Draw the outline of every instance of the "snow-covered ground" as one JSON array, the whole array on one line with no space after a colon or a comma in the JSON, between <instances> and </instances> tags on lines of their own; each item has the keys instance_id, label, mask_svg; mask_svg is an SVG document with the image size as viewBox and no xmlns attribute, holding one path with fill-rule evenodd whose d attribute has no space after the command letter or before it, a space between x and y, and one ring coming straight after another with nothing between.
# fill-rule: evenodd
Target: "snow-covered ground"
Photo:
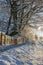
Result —
<instances>
[{"instance_id":1,"label":"snow-covered ground","mask_svg":"<svg viewBox=\"0 0 43 65\"><path fill-rule=\"evenodd\" d=\"M17 45L11 45L7 46L7 49L5 45L5 48L3 45L3 50L1 45L0 47L0 65L43 65L43 43L39 42L36 44L32 44L29 42L27 43L25 43ZM1 51L1 49L2 49L2 50Z\"/></svg>"},{"instance_id":2,"label":"snow-covered ground","mask_svg":"<svg viewBox=\"0 0 43 65\"><path fill-rule=\"evenodd\" d=\"M9 46L7 46L5 45L5 46L0 46L0 65L43 65L43 42L37 42L36 44L33 44L29 42L28 43L20 44L19 45L9 45ZM0 16L0 19L1 21L0 21L0 29L2 31L4 30L6 31L6 28L7 27L6 24L3 23L3 21L2 21L4 19L5 22L8 21L9 15L7 13L8 12L8 9L5 8L2 8L3 7L2 5L4 4L0 4L0 14L1 16ZM43 32L41 32L39 31L37 32L37 30L33 30L35 34L40 35L40 36L43 35ZM1 1L3 1L3 0L0 0L0 3L1 3ZM2 11L1 9L3 9ZM3 26L1 26L3 24ZM27 34L25 34L27 36ZM7 17L7 20L6 17ZM5 17L3 18L3 17ZM6 11L6 12L5 12ZM2 12L2 13L1 13ZM42 14L41 15L42 15ZM4 25L5 25L5 26ZM4 26L4 27L3 27ZM3 28L4 28L4 29ZM26 33L27 33L27 32ZM40 33L39 33L40 32Z\"/></svg>"},{"instance_id":3,"label":"snow-covered ground","mask_svg":"<svg viewBox=\"0 0 43 65\"><path fill-rule=\"evenodd\" d=\"M38 36L39 36L43 37L43 31L35 29L32 29L32 32Z\"/></svg>"}]
</instances>

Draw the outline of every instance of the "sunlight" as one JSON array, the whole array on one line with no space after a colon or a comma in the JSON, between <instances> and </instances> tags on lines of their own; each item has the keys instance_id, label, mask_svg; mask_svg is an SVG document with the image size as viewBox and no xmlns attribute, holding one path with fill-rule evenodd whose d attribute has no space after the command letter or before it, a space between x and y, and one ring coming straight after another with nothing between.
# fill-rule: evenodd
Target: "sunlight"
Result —
<instances>
[{"instance_id":1,"label":"sunlight","mask_svg":"<svg viewBox=\"0 0 43 65\"><path fill-rule=\"evenodd\" d=\"M41 30L41 26L40 27L39 25L38 30Z\"/></svg>"}]
</instances>

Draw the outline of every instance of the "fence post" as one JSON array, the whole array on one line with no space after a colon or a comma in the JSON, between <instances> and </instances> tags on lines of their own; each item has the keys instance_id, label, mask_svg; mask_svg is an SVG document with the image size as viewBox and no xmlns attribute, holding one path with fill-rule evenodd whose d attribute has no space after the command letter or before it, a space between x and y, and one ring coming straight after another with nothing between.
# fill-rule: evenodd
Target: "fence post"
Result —
<instances>
[{"instance_id":1,"label":"fence post","mask_svg":"<svg viewBox=\"0 0 43 65\"><path fill-rule=\"evenodd\" d=\"M6 44L5 43L5 35L6 34L2 33L2 45Z\"/></svg>"},{"instance_id":2,"label":"fence post","mask_svg":"<svg viewBox=\"0 0 43 65\"><path fill-rule=\"evenodd\" d=\"M0 32L0 45L2 45L2 32Z\"/></svg>"}]
</instances>

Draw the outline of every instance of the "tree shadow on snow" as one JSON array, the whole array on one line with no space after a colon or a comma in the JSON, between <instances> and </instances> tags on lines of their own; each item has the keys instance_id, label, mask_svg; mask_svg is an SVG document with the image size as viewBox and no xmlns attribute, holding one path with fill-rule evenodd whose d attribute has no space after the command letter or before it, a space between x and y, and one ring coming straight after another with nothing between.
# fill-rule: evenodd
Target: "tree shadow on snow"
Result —
<instances>
[{"instance_id":1,"label":"tree shadow on snow","mask_svg":"<svg viewBox=\"0 0 43 65\"><path fill-rule=\"evenodd\" d=\"M20 47L29 43L22 43L20 44L13 44L5 46L1 46L0 49L0 53L8 50L14 48Z\"/></svg>"}]
</instances>

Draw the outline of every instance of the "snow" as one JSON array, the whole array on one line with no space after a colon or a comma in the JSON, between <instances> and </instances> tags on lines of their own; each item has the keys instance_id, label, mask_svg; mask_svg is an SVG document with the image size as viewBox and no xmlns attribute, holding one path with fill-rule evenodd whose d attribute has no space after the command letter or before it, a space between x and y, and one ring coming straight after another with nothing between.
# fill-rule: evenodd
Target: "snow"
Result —
<instances>
[{"instance_id":1,"label":"snow","mask_svg":"<svg viewBox=\"0 0 43 65\"><path fill-rule=\"evenodd\" d=\"M32 29L33 33L37 35L38 36L42 36L43 38L43 31L41 31L36 29Z\"/></svg>"},{"instance_id":2,"label":"snow","mask_svg":"<svg viewBox=\"0 0 43 65\"><path fill-rule=\"evenodd\" d=\"M43 43L42 43L39 41L37 42L37 44L33 44L29 42L28 43L17 44L17 45L12 44L12 45L7 46L5 45L5 46L0 46L0 65L43 65ZM4 50L2 51L2 50ZM2 49L3 48L3 49Z\"/></svg>"},{"instance_id":3,"label":"snow","mask_svg":"<svg viewBox=\"0 0 43 65\"><path fill-rule=\"evenodd\" d=\"M6 45L0 46L0 65L43 65L43 42L39 41L35 44L33 44L29 42L28 43L24 43L15 45L14 44L10 45ZM8 21L10 13L9 15L8 13L10 12L7 13L7 11L9 11L9 9L7 10L6 8L1 8L5 6L3 6L4 3L1 3L1 1L3 2L5 0L1 0L0 1L0 16L1 14L0 19L0 31L5 32L6 32L7 27L6 29ZM43 36L43 32L37 31L38 30L33 30L33 34L34 33L37 35ZM17 36L16 36L12 38L14 38L15 39L19 37ZM10 29L14 28L12 26L14 25L11 25L12 28ZM41 14L43 16L41 12L39 15ZM4 22L2 21L4 18ZM13 24L13 23L14 22L10 23ZM12 32L11 30L10 32ZM7 5L7 4L6 3L6 5ZM3 24L3 25L2 26L2 24ZM33 24L33 26L34 26L34 25ZM4 29L3 30L3 28L4 28Z\"/></svg>"}]
</instances>

